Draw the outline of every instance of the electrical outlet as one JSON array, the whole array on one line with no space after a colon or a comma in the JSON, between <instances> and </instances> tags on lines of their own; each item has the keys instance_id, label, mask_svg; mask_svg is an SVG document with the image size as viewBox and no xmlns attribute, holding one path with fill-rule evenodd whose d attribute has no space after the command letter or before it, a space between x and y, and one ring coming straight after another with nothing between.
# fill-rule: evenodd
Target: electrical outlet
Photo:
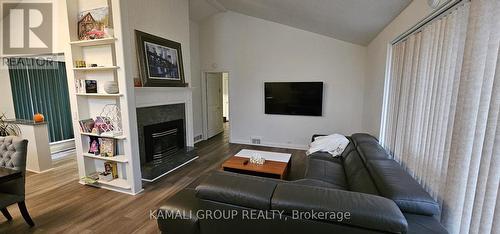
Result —
<instances>
[{"instance_id":1,"label":"electrical outlet","mask_svg":"<svg viewBox=\"0 0 500 234\"><path fill-rule=\"evenodd\" d=\"M203 136L201 135L196 136L194 138L194 142L196 142L202 140Z\"/></svg>"},{"instance_id":2,"label":"electrical outlet","mask_svg":"<svg viewBox=\"0 0 500 234\"><path fill-rule=\"evenodd\" d=\"M251 137L251 143L254 144L261 144L261 140L260 137Z\"/></svg>"}]
</instances>

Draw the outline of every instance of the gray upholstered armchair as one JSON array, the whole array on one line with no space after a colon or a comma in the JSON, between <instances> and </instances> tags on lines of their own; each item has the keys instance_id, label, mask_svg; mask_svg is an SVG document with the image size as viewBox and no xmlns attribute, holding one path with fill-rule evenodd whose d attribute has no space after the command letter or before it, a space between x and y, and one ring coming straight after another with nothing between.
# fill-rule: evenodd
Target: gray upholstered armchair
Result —
<instances>
[{"instance_id":1,"label":"gray upholstered armchair","mask_svg":"<svg viewBox=\"0 0 500 234\"><path fill-rule=\"evenodd\" d=\"M25 173L26 169L27 147L28 141L17 137L7 136L9 137L0 137L0 167L9 168L22 171L22 177L0 184L0 209L3 214L8 220L13 220L7 209L8 206L17 203L24 219L31 226L35 226L27 210L25 203Z\"/></svg>"}]
</instances>

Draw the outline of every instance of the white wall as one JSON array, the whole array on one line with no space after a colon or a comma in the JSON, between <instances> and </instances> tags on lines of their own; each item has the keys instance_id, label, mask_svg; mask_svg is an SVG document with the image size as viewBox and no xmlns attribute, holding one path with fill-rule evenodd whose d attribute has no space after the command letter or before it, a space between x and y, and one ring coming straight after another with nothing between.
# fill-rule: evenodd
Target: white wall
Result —
<instances>
[{"instance_id":1,"label":"white wall","mask_svg":"<svg viewBox=\"0 0 500 234\"><path fill-rule=\"evenodd\" d=\"M366 47L356 45L298 29L232 12L226 12L215 15L200 24L200 40L201 66L202 70L229 71L230 83L231 141L237 143L249 143L252 136L260 136L263 144L288 147L303 148L308 144L312 134L337 132L347 134L363 131L362 126L364 79L366 68ZM323 117L264 115L263 85L265 81L325 81Z\"/></svg>"},{"instance_id":2,"label":"white wall","mask_svg":"<svg viewBox=\"0 0 500 234\"><path fill-rule=\"evenodd\" d=\"M199 47L199 25L194 21L190 20L189 28L190 36L190 44L191 66L191 75L192 79L191 85L192 89L193 109L193 132L195 137L203 134L203 127L202 122L203 120L202 115L201 78L200 60Z\"/></svg>"},{"instance_id":3,"label":"white wall","mask_svg":"<svg viewBox=\"0 0 500 234\"><path fill-rule=\"evenodd\" d=\"M135 37L135 29L164 38L181 43L183 60L183 65L185 80L188 84L191 80L190 53L189 20L188 1L184 0L149 0L145 1L127 0L129 21L128 28L128 34L125 35L132 41L130 50L133 51L133 54L136 58ZM137 61L135 58L132 67L134 77L139 77L139 71Z\"/></svg>"},{"instance_id":4,"label":"white wall","mask_svg":"<svg viewBox=\"0 0 500 234\"><path fill-rule=\"evenodd\" d=\"M53 26L53 53L64 53L66 46L66 42L69 41L68 25L66 0L52 0L53 4L54 17ZM76 27L76 25L71 25L71 27Z\"/></svg>"},{"instance_id":5,"label":"white wall","mask_svg":"<svg viewBox=\"0 0 500 234\"><path fill-rule=\"evenodd\" d=\"M364 104L363 129L375 136L379 136L383 97L384 85L386 64L388 47L391 41L404 32L416 24L430 13L432 9L427 4L427 0L414 0L408 7L385 28L367 47L367 74L364 95Z\"/></svg>"},{"instance_id":6,"label":"white wall","mask_svg":"<svg viewBox=\"0 0 500 234\"><path fill-rule=\"evenodd\" d=\"M0 91L1 95L0 108L0 115L4 113L5 113L6 117L9 118L15 118L15 113L11 89L8 67L1 63L0 66Z\"/></svg>"}]
</instances>

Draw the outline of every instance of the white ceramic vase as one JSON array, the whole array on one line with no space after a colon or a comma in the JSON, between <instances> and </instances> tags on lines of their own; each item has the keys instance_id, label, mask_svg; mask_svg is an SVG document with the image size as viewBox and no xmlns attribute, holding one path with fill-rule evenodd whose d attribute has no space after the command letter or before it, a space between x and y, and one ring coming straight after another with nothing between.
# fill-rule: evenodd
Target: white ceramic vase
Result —
<instances>
[{"instance_id":1,"label":"white ceramic vase","mask_svg":"<svg viewBox=\"0 0 500 234\"><path fill-rule=\"evenodd\" d=\"M105 81L104 88L105 92L109 94L115 94L119 93L118 83L115 81L107 81L106 83Z\"/></svg>"}]
</instances>

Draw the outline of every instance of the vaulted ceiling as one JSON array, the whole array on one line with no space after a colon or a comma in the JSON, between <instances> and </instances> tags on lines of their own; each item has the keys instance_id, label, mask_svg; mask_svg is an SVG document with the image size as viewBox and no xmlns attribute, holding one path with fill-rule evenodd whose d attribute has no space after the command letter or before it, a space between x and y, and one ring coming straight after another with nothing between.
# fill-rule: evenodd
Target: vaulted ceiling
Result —
<instances>
[{"instance_id":1,"label":"vaulted ceiling","mask_svg":"<svg viewBox=\"0 0 500 234\"><path fill-rule=\"evenodd\" d=\"M327 36L341 40L361 45L366 45L398 15L412 0L190 0L190 16L192 20L201 21L212 15L229 10L243 14L267 20Z\"/></svg>"}]
</instances>

